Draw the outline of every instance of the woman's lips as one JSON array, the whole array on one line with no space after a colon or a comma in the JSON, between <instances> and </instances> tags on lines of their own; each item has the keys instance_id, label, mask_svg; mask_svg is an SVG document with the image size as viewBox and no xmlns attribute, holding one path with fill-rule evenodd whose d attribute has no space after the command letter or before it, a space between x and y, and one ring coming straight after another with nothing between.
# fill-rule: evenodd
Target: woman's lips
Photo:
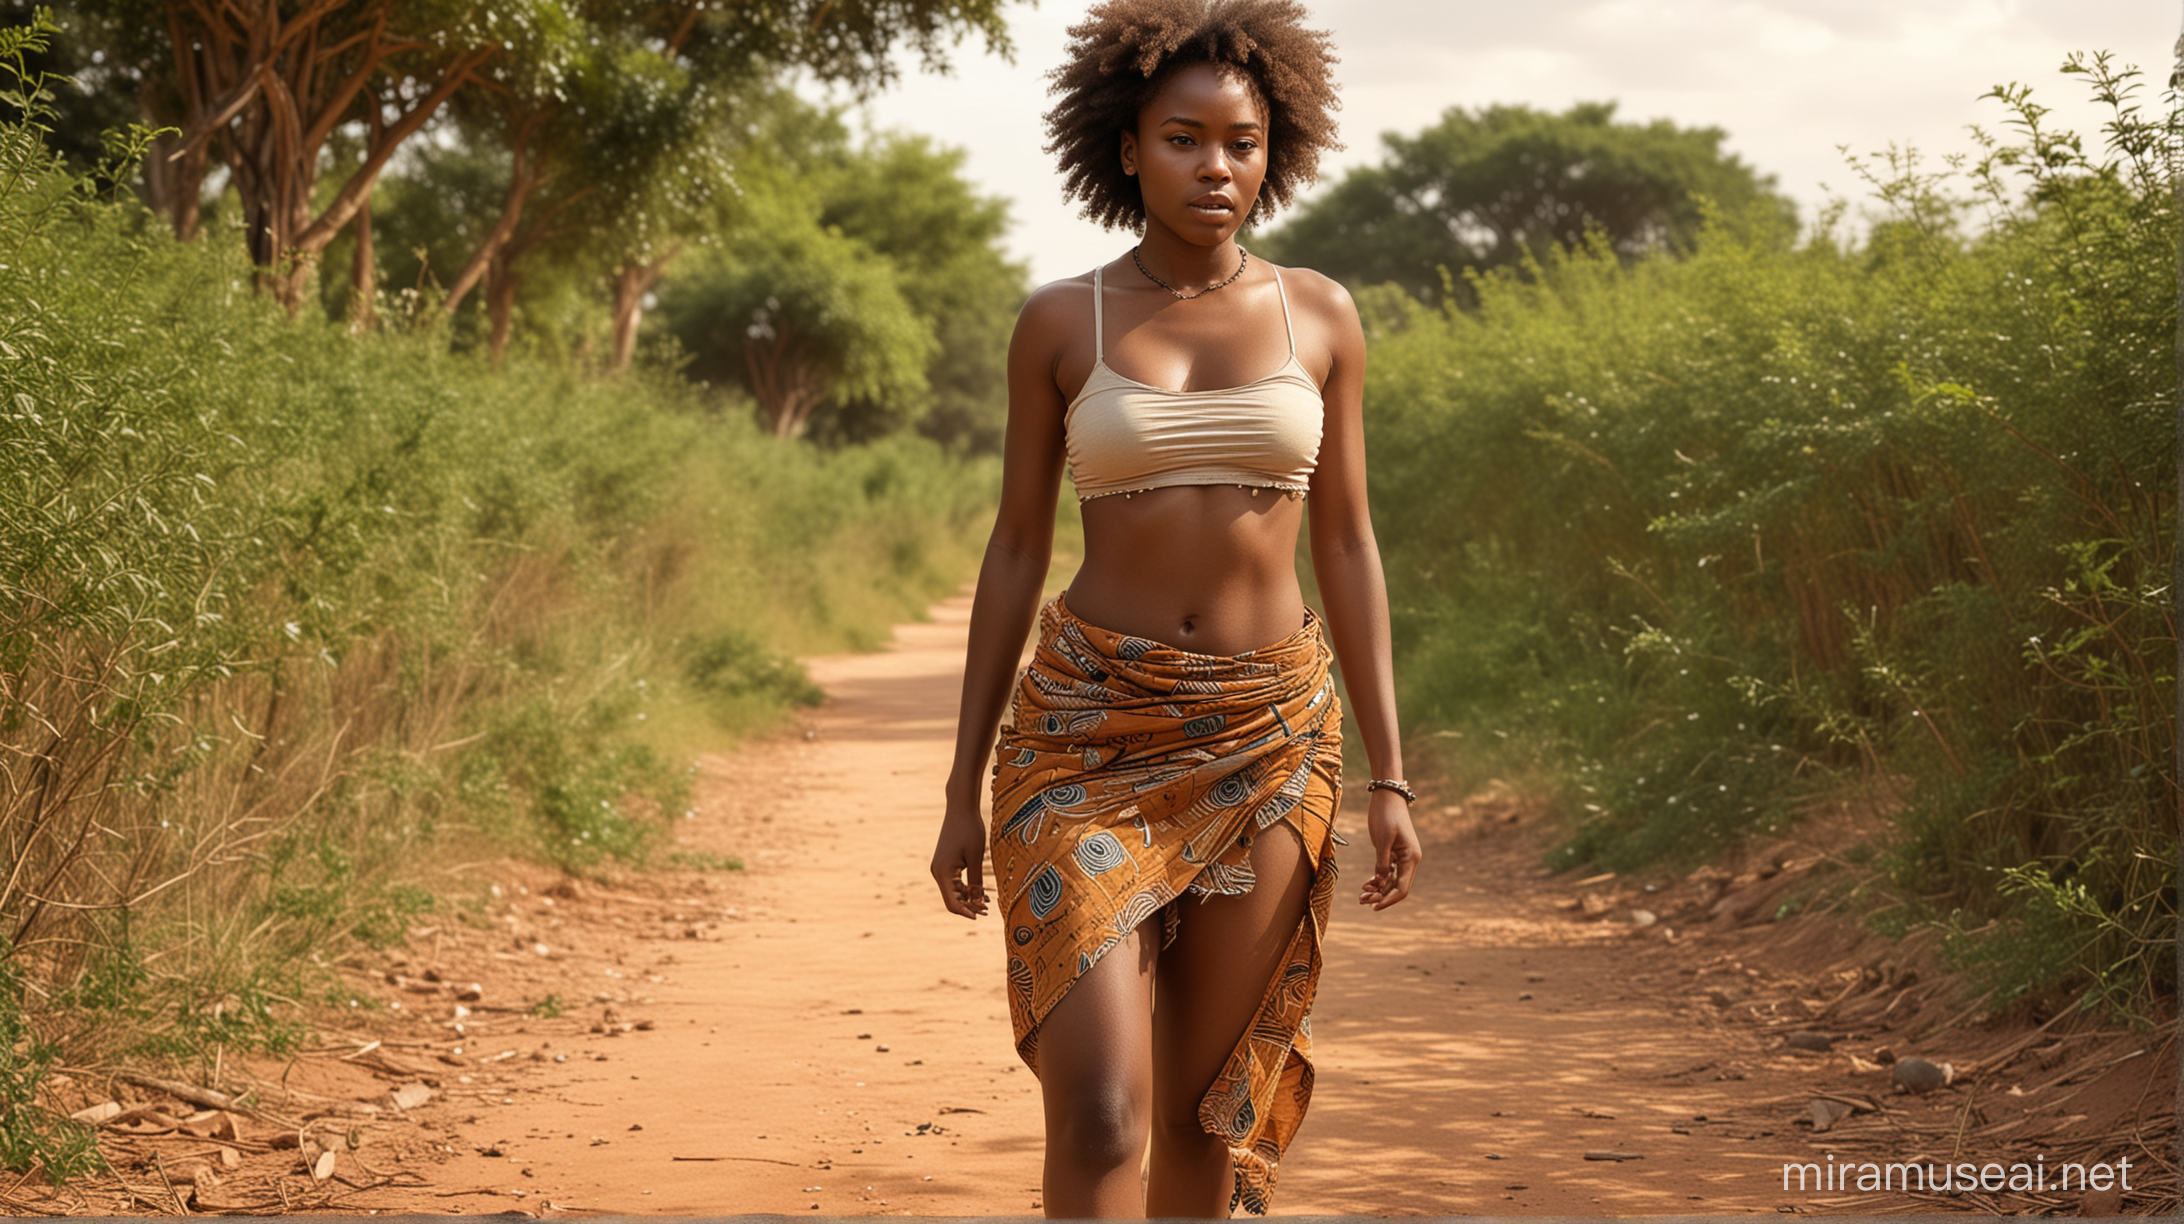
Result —
<instances>
[{"instance_id":1,"label":"woman's lips","mask_svg":"<svg viewBox=\"0 0 2184 1224\"><path fill-rule=\"evenodd\" d=\"M1226 202L1194 202L1187 206L1194 212L1207 219L1222 219L1233 213L1233 207Z\"/></svg>"}]
</instances>

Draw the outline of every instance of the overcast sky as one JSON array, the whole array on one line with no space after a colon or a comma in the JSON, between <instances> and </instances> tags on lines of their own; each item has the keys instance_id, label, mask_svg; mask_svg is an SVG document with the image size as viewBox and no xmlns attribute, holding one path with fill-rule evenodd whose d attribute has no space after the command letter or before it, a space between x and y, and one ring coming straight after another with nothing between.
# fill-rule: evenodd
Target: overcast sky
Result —
<instances>
[{"instance_id":1,"label":"overcast sky","mask_svg":"<svg viewBox=\"0 0 2184 1224\"><path fill-rule=\"evenodd\" d=\"M1581 100L1615 100L1621 119L1721 127L1729 151L1768 174L1809 213L1828 193L1853 194L1837 145L1868 153L1904 141L1938 154L1970 149L1966 125L1996 126L2001 110L1977 97L1998 82L2026 81L2040 99L2090 135L2101 121L2078 81L2055 72L2068 51L2106 49L2146 69L2151 107L2169 70L2184 0L1306 0L1316 24L1331 29L1341 57L1343 151L1322 165L1323 186L1347 167L1381 160L1383 131L1417 132L1450 106L1522 103L1557 111ZM910 73L868 107L872 125L921 133L968 151L968 173L985 191L1009 199L1013 226L1008 245L1040 282L1078 273L1119 254L1131 239L1084 222L1060 196L1060 178L1041 149L1047 71L1059 61L1067 27L1090 7L1089 0L1045 0L1013 11L1014 64L963 46L953 78Z\"/></svg>"}]
</instances>

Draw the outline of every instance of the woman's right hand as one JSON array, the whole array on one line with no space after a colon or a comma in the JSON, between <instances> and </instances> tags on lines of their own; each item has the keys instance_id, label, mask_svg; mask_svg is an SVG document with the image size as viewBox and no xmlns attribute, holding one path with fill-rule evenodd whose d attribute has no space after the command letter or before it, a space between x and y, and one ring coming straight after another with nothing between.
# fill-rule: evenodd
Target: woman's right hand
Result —
<instances>
[{"instance_id":1,"label":"woman's right hand","mask_svg":"<svg viewBox=\"0 0 2184 1224\"><path fill-rule=\"evenodd\" d=\"M987 895L982 881L986 846L986 829L976 809L951 805L944 817L931 865L932 874L939 887L943 903L949 912L974 920L987 911Z\"/></svg>"}]
</instances>

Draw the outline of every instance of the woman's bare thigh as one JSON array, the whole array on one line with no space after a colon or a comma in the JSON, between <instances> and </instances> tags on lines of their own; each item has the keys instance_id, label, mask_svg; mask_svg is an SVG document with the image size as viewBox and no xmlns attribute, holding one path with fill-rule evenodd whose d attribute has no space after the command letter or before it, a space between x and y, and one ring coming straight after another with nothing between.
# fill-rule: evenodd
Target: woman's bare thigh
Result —
<instances>
[{"instance_id":1,"label":"woman's bare thigh","mask_svg":"<svg viewBox=\"0 0 2184 1224\"><path fill-rule=\"evenodd\" d=\"M1178 937L1159 954L1152 1030L1156 1120L1174 1130L1195 1124L1196 1109L1256 1013L1304 917L1312 879L1300 835L1285 821L1260 833L1249 855L1258 881L1245 895L1184 899Z\"/></svg>"},{"instance_id":2,"label":"woman's bare thigh","mask_svg":"<svg viewBox=\"0 0 2184 1224\"><path fill-rule=\"evenodd\" d=\"M1058 1001L1040 1025L1035 1070L1039 1077L1050 1136L1079 1134L1104 1122L1116 1128L1149 1124L1154 1075L1152 1030L1154 973L1160 954L1157 926L1142 925L1093 965Z\"/></svg>"}]
</instances>

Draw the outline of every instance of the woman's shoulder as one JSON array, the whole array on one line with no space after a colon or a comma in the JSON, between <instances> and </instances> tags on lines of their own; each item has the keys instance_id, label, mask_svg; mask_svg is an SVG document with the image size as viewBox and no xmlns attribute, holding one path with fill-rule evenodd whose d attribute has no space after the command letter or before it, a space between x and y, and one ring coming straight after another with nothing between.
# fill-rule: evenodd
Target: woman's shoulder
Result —
<instances>
[{"instance_id":1,"label":"woman's shoulder","mask_svg":"<svg viewBox=\"0 0 2184 1224\"><path fill-rule=\"evenodd\" d=\"M1088 346L1094 329L1093 273L1088 272L1048 282L1033 290L1019 311L1015 328L1018 344L1029 343L1038 348L1049 348L1057 354L1072 349L1081 335Z\"/></svg>"},{"instance_id":2,"label":"woman's shoulder","mask_svg":"<svg viewBox=\"0 0 2184 1224\"><path fill-rule=\"evenodd\" d=\"M1278 268L1284 289L1299 308L1335 318L1357 318L1357 311L1349 291L1339 282L1314 269L1302 266L1270 265Z\"/></svg>"},{"instance_id":3,"label":"woman's shoulder","mask_svg":"<svg viewBox=\"0 0 2184 1224\"><path fill-rule=\"evenodd\" d=\"M1336 280L1310 268L1279 266L1283 286L1297 319L1318 327L1332 348L1339 350L1352 343L1362 343L1362 322L1353 298L1345 286Z\"/></svg>"},{"instance_id":4,"label":"woman's shoulder","mask_svg":"<svg viewBox=\"0 0 2184 1224\"><path fill-rule=\"evenodd\" d=\"M1079 274L1047 282L1034 289L1027 299L1024 310L1082 309L1089 303L1094 279L1094 271L1088 270Z\"/></svg>"},{"instance_id":5,"label":"woman's shoulder","mask_svg":"<svg viewBox=\"0 0 2184 1224\"><path fill-rule=\"evenodd\" d=\"M1019 313L1018 326L1055 326L1089 318L1091 306L1092 274L1088 272L1048 282L1031 291Z\"/></svg>"}]
</instances>

